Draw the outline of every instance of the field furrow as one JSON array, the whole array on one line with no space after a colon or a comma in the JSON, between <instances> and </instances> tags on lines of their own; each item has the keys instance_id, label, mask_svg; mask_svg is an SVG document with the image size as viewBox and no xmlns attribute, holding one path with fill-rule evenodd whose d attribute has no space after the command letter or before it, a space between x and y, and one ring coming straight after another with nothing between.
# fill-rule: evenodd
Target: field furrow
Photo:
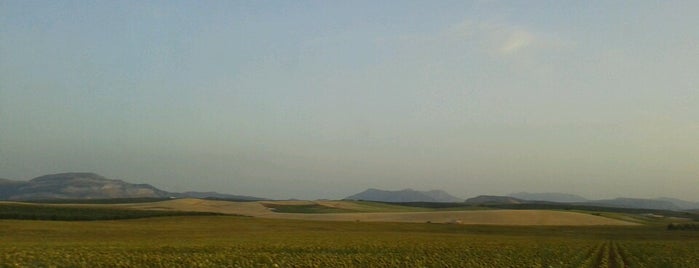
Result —
<instances>
[{"instance_id":1,"label":"field furrow","mask_svg":"<svg viewBox=\"0 0 699 268\"><path fill-rule=\"evenodd\" d=\"M617 243L617 246L619 254L624 261L626 267L636 268L645 267L639 260L637 257L631 254L623 243Z\"/></svg>"},{"instance_id":2,"label":"field furrow","mask_svg":"<svg viewBox=\"0 0 699 268\"><path fill-rule=\"evenodd\" d=\"M617 242L613 241L609 241L609 250L610 248L609 257L610 257L609 266L611 268L622 268L626 267L626 263L619 253L617 245Z\"/></svg>"},{"instance_id":3,"label":"field furrow","mask_svg":"<svg viewBox=\"0 0 699 268\"><path fill-rule=\"evenodd\" d=\"M608 267L609 260L608 243L604 242L599 244L600 245L595 253L594 260L591 267Z\"/></svg>"}]
</instances>

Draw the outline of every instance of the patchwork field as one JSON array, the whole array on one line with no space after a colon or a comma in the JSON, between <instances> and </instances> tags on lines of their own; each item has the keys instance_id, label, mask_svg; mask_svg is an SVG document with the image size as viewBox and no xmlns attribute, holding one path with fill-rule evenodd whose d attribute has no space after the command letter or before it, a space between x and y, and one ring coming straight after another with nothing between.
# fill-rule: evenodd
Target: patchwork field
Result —
<instances>
[{"instance_id":1,"label":"patchwork field","mask_svg":"<svg viewBox=\"0 0 699 268\"><path fill-rule=\"evenodd\" d=\"M638 223L594 215L587 213L547 210L479 210L457 211L438 211L426 209L368 202L340 201L274 201L252 202L235 202L192 199L180 199L151 203L120 205L124 208L147 210L170 210L183 211L210 212L257 217L261 218L306 220L321 221L357 221L380 222L441 223L476 224L481 225L556 225L577 226L600 225L634 225ZM293 211L297 213L281 213L275 211Z\"/></svg>"},{"instance_id":2,"label":"patchwork field","mask_svg":"<svg viewBox=\"0 0 699 268\"><path fill-rule=\"evenodd\" d=\"M561 227L489 226L446 224L308 221L230 216L183 216L111 221L38 221L0 220L0 267L699 267L699 232L667 231L663 226L613 226Z\"/></svg>"}]
</instances>

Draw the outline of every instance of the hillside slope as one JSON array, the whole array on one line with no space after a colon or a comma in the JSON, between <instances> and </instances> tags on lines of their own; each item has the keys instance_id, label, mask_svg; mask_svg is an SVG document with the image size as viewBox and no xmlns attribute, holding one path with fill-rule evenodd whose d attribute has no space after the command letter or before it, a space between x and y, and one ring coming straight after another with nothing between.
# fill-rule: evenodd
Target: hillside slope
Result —
<instances>
[{"instance_id":1,"label":"hillside slope","mask_svg":"<svg viewBox=\"0 0 699 268\"><path fill-rule=\"evenodd\" d=\"M248 200L265 200L264 198L216 193L217 192L195 192L175 193L162 190L148 184L135 184L113 179L108 179L97 174L84 172L80 173L73 172L47 175L38 177L27 181L0 179L0 200L28 201L33 200L77 200L119 199L154 198L185 198L192 197L247 201Z\"/></svg>"},{"instance_id":2,"label":"hillside slope","mask_svg":"<svg viewBox=\"0 0 699 268\"><path fill-rule=\"evenodd\" d=\"M160 190L148 184L133 184L118 180L108 179L93 173L62 173L49 175L41 176L28 181L16 181L6 180L0 181L0 199L7 200L30 200L53 199L98 199L121 198L163 198L171 196L168 192Z\"/></svg>"},{"instance_id":3,"label":"hillside slope","mask_svg":"<svg viewBox=\"0 0 699 268\"><path fill-rule=\"evenodd\" d=\"M582 202L587 202L587 199L578 195L563 193L550 192L544 193L536 193L520 192L509 194L509 196L517 198L517 199L533 201L544 201L565 203Z\"/></svg>"},{"instance_id":4,"label":"hillside slope","mask_svg":"<svg viewBox=\"0 0 699 268\"><path fill-rule=\"evenodd\" d=\"M345 200L364 200L368 201L391 202L399 203L404 202L463 202L463 200L453 196L441 190L422 191L418 191L411 189L407 189L396 191L389 191L370 188L360 193L346 197Z\"/></svg>"}]
</instances>

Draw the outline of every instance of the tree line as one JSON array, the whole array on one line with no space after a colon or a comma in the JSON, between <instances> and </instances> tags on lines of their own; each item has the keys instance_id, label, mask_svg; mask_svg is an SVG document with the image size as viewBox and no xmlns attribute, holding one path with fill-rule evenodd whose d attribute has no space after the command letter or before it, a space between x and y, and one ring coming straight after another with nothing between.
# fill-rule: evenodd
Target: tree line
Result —
<instances>
[{"instance_id":1,"label":"tree line","mask_svg":"<svg viewBox=\"0 0 699 268\"><path fill-rule=\"evenodd\" d=\"M697 223L669 223L667 227L668 230L684 230L699 231L699 224Z\"/></svg>"}]
</instances>

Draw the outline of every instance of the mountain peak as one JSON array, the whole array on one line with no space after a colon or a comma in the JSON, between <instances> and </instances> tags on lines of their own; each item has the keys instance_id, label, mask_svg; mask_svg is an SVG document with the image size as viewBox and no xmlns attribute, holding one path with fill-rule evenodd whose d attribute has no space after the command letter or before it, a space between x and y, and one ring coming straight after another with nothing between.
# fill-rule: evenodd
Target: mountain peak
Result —
<instances>
[{"instance_id":1,"label":"mountain peak","mask_svg":"<svg viewBox=\"0 0 699 268\"><path fill-rule=\"evenodd\" d=\"M79 179L84 179L100 181L109 181L106 178L94 173L86 172L70 172L68 173L61 173L46 175L34 178L29 182L40 182L61 181L65 181Z\"/></svg>"},{"instance_id":2,"label":"mountain peak","mask_svg":"<svg viewBox=\"0 0 699 268\"><path fill-rule=\"evenodd\" d=\"M83 172L71 172L46 175L34 178L28 181L19 181L13 184L6 184L5 187L0 188L0 199L15 200L60 199L97 199L120 198L162 198L171 196L168 192L160 190L150 185L144 184L133 184L118 180L108 179L95 173Z\"/></svg>"},{"instance_id":3,"label":"mountain peak","mask_svg":"<svg viewBox=\"0 0 699 268\"><path fill-rule=\"evenodd\" d=\"M161 190L149 184L133 184L121 180L109 179L97 174L88 172L68 172L41 176L27 181L0 179L0 200L41 200L64 199L102 199L125 198L160 198L183 197L208 198L215 198L241 200L263 200L263 198L223 194L212 192L198 192L172 193Z\"/></svg>"}]
</instances>

